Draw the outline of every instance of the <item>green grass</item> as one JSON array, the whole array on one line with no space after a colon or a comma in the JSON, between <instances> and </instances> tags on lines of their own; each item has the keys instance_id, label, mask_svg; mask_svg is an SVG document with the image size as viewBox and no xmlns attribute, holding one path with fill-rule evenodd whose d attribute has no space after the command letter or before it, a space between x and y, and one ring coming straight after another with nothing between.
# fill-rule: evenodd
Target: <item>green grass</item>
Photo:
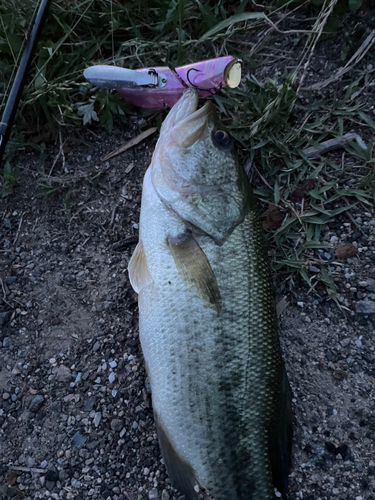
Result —
<instances>
[{"instance_id":1,"label":"green grass","mask_svg":"<svg viewBox=\"0 0 375 500\"><path fill-rule=\"evenodd\" d=\"M329 29L323 30L333 18L330 13L327 22L319 8L309 12L317 18L316 24L295 33L296 43L305 43L300 63L294 73L258 81L251 76L238 89L219 93L214 98L235 139L241 162L252 161L255 191L265 208L270 204L278 206L283 218L282 226L270 232L274 268L288 280L298 273L312 288L321 282L331 294L335 292L335 284L329 272L329 264L316 257L316 248L328 248L322 244L322 230L340 215L358 206L372 206L374 199L375 177L375 157L370 139L374 133L375 123L366 110L362 91L374 81L374 71L361 64L348 73L340 84L331 84L336 91L322 97L318 92L295 90L304 71L303 66L314 51L319 37L328 36ZM175 0L147 2L147 10L139 0L130 0L124 4L102 0L53 2L44 31L39 42L17 117L17 123L9 149L9 158L0 174L0 196L11 194L18 179L16 160L11 158L19 144L27 144L30 137L48 130L55 139L66 128L83 124L104 126L108 131L112 130L114 115L126 121L129 111L127 103L116 94L91 87L81 75L86 66L99 63L123 65L130 68L157 65L175 65L229 53L241 57L252 68L265 64L261 55L271 40L271 24L280 22L280 15L286 16L281 28L285 31L295 27L289 19L288 6L295 8L296 2L263 2L269 6L254 12L251 2L241 1L230 3L221 1ZM0 102L4 98L9 80L36 2L20 0L13 0L0 7L0 83ZM307 158L303 151L306 147L354 130L368 142L366 151L354 143L345 146L345 154L328 154L315 158ZM61 186L48 182L48 172L44 172L45 147L42 142L37 176L41 178L39 194L48 195L61 191ZM299 184L306 179L314 179L314 188L305 193L303 202L293 203L289 197ZM70 218L74 210L73 197L67 195L63 204ZM250 32L257 33L256 43L248 44ZM327 1L324 8L333 9L333 1ZM320 272L311 273L310 266L318 267ZM351 47L352 54L364 39ZM67 190L74 194L74 182Z\"/></svg>"}]
</instances>

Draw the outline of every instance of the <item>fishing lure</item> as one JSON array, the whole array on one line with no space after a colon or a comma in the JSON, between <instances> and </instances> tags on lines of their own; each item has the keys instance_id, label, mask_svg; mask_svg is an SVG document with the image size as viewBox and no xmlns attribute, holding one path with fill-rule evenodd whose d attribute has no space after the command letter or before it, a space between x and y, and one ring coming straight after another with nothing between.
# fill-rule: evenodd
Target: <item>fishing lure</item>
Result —
<instances>
[{"instance_id":1,"label":"fishing lure","mask_svg":"<svg viewBox=\"0 0 375 500\"><path fill-rule=\"evenodd\" d=\"M98 87L116 90L121 96L136 106L147 108L155 108L172 107L180 98L187 87L193 87L197 90L200 97L207 97L226 86L234 88L239 85L241 78L241 61L237 58L230 56L225 56L182 66L174 69L167 67L144 68L135 70L114 66L100 65L88 67L84 72L84 77L91 83Z\"/></svg>"}]
</instances>

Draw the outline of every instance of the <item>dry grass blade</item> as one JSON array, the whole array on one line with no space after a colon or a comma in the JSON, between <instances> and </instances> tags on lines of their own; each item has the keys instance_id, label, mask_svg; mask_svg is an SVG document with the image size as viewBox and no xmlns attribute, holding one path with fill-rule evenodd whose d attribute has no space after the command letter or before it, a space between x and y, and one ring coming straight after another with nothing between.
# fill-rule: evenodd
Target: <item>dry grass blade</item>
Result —
<instances>
[{"instance_id":1,"label":"dry grass blade","mask_svg":"<svg viewBox=\"0 0 375 500\"><path fill-rule=\"evenodd\" d=\"M289 305L289 303L287 300L287 296L284 296L278 303L276 307L277 317L281 317L280 316Z\"/></svg>"},{"instance_id":2,"label":"dry grass blade","mask_svg":"<svg viewBox=\"0 0 375 500\"><path fill-rule=\"evenodd\" d=\"M102 161L106 161L124 152L134 146L138 144L151 135L157 131L157 127L152 127L144 131L137 136L128 141L108 154L102 158Z\"/></svg>"},{"instance_id":3,"label":"dry grass blade","mask_svg":"<svg viewBox=\"0 0 375 500\"><path fill-rule=\"evenodd\" d=\"M315 90L319 90L324 88L330 84L338 80L345 74L351 70L365 55L375 42L375 29L370 33L362 44L345 66L336 72L336 74L326 80L311 85L308 89Z\"/></svg>"},{"instance_id":4,"label":"dry grass blade","mask_svg":"<svg viewBox=\"0 0 375 500\"><path fill-rule=\"evenodd\" d=\"M343 136L332 139L325 141L318 145L306 148L303 151L304 154L310 158L312 158L343 147L347 142L351 141L356 140L357 144L364 150L368 150L362 139L358 134L354 133L348 133Z\"/></svg>"},{"instance_id":5,"label":"dry grass blade","mask_svg":"<svg viewBox=\"0 0 375 500\"><path fill-rule=\"evenodd\" d=\"M323 6L319 15L314 25L310 36L306 44L305 51L295 72L296 76L305 58L307 57L306 61L303 68L303 73L300 79L297 92L301 89L309 65L316 46L318 41L329 18L338 0L332 0L329 2L324 2Z\"/></svg>"}]
</instances>

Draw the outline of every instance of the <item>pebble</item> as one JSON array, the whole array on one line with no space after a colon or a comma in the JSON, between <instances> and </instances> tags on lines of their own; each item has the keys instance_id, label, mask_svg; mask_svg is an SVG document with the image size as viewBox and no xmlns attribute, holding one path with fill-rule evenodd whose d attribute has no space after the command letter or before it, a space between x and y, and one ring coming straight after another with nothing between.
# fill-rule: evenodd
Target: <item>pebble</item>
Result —
<instances>
[{"instance_id":1,"label":"pebble","mask_svg":"<svg viewBox=\"0 0 375 500\"><path fill-rule=\"evenodd\" d=\"M371 278L369 278L366 280L367 284L367 289L372 293L374 293L375 291L375 279Z\"/></svg>"},{"instance_id":2,"label":"pebble","mask_svg":"<svg viewBox=\"0 0 375 500\"><path fill-rule=\"evenodd\" d=\"M117 362L115 361L111 361L110 360L109 365L111 368L115 368L117 366Z\"/></svg>"},{"instance_id":3,"label":"pebble","mask_svg":"<svg viewBox=\"0 0 375 500\"><path fill-rule=\"evenodd\" d=\"M170 500L170 496L166 490L164 489L163 488L161 499L164 500Z\"/></svg>"},{"instance_id":4,"label":"pebble","mask_svg":"<svg viewBox=\"0 0 375 500\"><path fill-rule=\"evenodd\" d=\"M14 276L6 276L5 279L6 284L10 286L11 285L13 285L16 281L17 278Z\"/></svg>"},{"instance_id":5,"label":"pebble","mask_svg":"<svg viewBox=\"0 0 375 500\"><path fill-rule=\"evenodd\" d=\"M62 364L58 368L55 375L57 381L62 382L69 382L71 379L71 372L70 368Z\"/></svg>"},{"instance_id":6,"label":"pebble","mask_svg":"<svg viewBox=\"0 0 375 500\"><path fill-rule=\"evenodd\" d=\"M10 395L9 393L5 392L4 391L2 398L3 396L4 401L5 400L9 399Z\"/></svg>"},{"instance_id":7,"label":"pebble","mask_svg":"<svg viewBox=\"0 0 375 500\"><path fill-rule=\"evenodd\" d=\"M108 378L109 382L112 383L114 382L116 376L114 372L111 372Z\"/></svg>"},{"instance_id":8,"label":"pebble","mask_svg":"<svg viewBox=\"0 0 375 500\"><path fill-rule=\"evenodd\" d=\"M13 313L13 311L11 310L9 311L7 311L0 313L0 326L2 326L7 323L10 319Z\"/></svg>"},{"instance_id":9,"label":"pebble","mask_svg":"<svg viewBox=\"0 0 375 500\"><path fill-rule=\"evenodd\" d=\"M156 488L153 488L153 489L149 491L148 496L150 500L154 500L158 498L158 492Z\"/></svg>"},{"instance_id":10,"label":"pebble","mask_svg":"<svg viewBox=\"0 0 375 500\"><path fill-rule=\"evenodd\" d=\"M93 420L93 425L94 423L95 427L98 427L102 418L102 413L100 412L96 412Z\"/></svg>"},{"instance_id":11,"label":"pebble","mask_svg":"<svg viewBox=\"0 0 375 500\"><path fill-rule=\"evenodd\" d=\"M355 344L357 347L361 347L362 345L362 343L360 339L359 339L355 341Z\"/></svg>"},{"instance_id":12,"label":"pebble","mask_svg":"<svg viewBox=\"0 0 375 500\"><path fill-rule=\"evenodd\" d=\"M42 406L44 402L44 397L41 395L36 395L31 402L29 408L30 412L37 413L40 409Z\"/></svg>"},{"instance_id":13,"label":"pebble","mask_svg":"<svg viewBox=\"0 0 375 500\"><path fill-rule=\"evenodd\" d=\"M350 338L346 338L341 341L340 342L341 346L343 347L347 347L350 343L351 339L350 341Z\"/></svg>"},{"instance_id":14,"label":"pebble","mask_svg":"<svg viewBox=\"0 0 375 500\"><path fill-rule=\"evenodd\" d=\"M77 431L72 438L71 441L72 446L77 448L81 447L86 443L87 439L87 437L82 435L79 431Z\"/></svg>"},{"instance_id":15,"label":"pebble","mask_svg":"<svg viewBox=\"0 0 375 500\"><path fill-rule=\"evenodd\" d=\"M304 302L297 302L297 305L302 308L304 307Z\"/></svg>"},{"instance_id":16,"label":"pebble","mask_svg":"<svg viewBox=\"0 0 375 500\"><path fill-rule=\"evenodd\" d=\"M44 469L45 468L47 467L48 463L46 460L44 460L40 463L40 467Z\"/></svg>"},{"instance_id":17,"label":"pebble","mask_svg":"<svg viewBox=\"0 0 375 500\"><path fill-rule=\"evenodd\" d=\"M114 432L120 432L123 427L123 421L120 419L112 419L110 424L111 428Z\"/></svg>"},{"instance_id":18,"label":"pebble","mask_svg":"<svg viewBox=\"0 0 375 500\"><path fill-rule=\"evenodd\" d=\"M12 227L12 225L9 219L5 219L4 218L3 223L4 228L9 229L13 228Z\"/></svg>"},{"instance_id":19,"label":"pebble","mask_svg":"<svg viewBox=\"0 0 375 500\"><path fill-rule=\"evenodd\" d=\"M77 488L77 489L81 488L82 484L80 481L74 478L73 479L72 477L71 482L72 487Z\"/></svg>"},{"instance_id":20,"label":"pebble","mask_svg":"<svg viewBox=\"0 0 375 500\"><path fill-rule=\"evenodd\" d=\"M375 302L370 301L366 300L367 301L358 301L356 305L356 312L360 314L375 314Z\"/></svg>"},{"instance_id":21,"label":"pebble","mask_svg":"<svg viewBox=\"0 0 375 500\"><path fill-rule=\"evenodd\" d=\"M100 342L98 341L96 341L93 346L93 348L92 348L94 352L98 351L100 348Z\"/></svg>"},{"instance_id":22,"label":"pebble","mask_svg":"<svg viewBox=\"0 0 375 500\"><path fill-rule=\"evenodd\" d=\"M8 348L11 347L11 339L9 337L5 337L3 340L2 344L4 348Z\"/></svg>"},{"instance_id":23,"label":"pebble","mask_svg":"<svg viewBox=\"0 0 375 500\"><path fill-rule=\"evenodd\" d=\"M84 408L83 406L83 411L86 412L90 412L92 411L96 401L96 397L94 396L89 396L85 403Z\"/></svg>"},{"instance_id":24,"label":"pebble","mask_svg":"<svg viewBox=\"0 0 375 500\"><path fill-rule=\"evenodd\" d=\"M314 266L310 266L309 269L309 271L313 273L317 273L320 272L320 269Z\"/></svg>"}]
</instances>

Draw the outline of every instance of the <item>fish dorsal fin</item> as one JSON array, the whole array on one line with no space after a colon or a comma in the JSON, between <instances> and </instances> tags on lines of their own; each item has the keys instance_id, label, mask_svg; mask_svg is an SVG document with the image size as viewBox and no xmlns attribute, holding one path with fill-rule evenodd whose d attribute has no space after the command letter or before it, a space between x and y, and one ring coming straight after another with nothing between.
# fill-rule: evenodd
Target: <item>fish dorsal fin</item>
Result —
<instances>
[{"instance_id":1,"label":"fish dorsal fin","mask_svg":"<svg viewBox=\"0 0 375 500\"><path fill-rule=\"evenodd\" d=\"M215 275L213 271L206 255L199 245L192 234L187 232L176 238L169 237L168 244L171 251L178 271L187 285L193 287L198 295L209 303L212 308L218 312L220 309L221 298Z\"/></svg>"},{"instance_id":2,"label":"fish dorsal fin","mask_svg":"<svg viewBox=\"0 0 375 500\"><path fill-rule=\"evenodd\" d=\"M128 269L129 277L131 284L133 288L136 293L140 293L141 289L152 282L152 278L149 271L146 260L146 256L144 250L143 245L141 241L139 241L132 256L128 265Z\"/></svg>"},{"instance_id":3,"label":"fish dorsal fin","mask_svg":"<svg viewBox=\"0 0 375 500\"><path fill-rule=\"evenodd\" d=\"M163 427L157 414L154 409L154 415L157 433L160 445L161 452L171 483L181 494L185 496L185 500L197 500L197 495L196 488L199 486L192 465L183 459L176 451L169 437Z\"/></svg>"}]
</instances>

